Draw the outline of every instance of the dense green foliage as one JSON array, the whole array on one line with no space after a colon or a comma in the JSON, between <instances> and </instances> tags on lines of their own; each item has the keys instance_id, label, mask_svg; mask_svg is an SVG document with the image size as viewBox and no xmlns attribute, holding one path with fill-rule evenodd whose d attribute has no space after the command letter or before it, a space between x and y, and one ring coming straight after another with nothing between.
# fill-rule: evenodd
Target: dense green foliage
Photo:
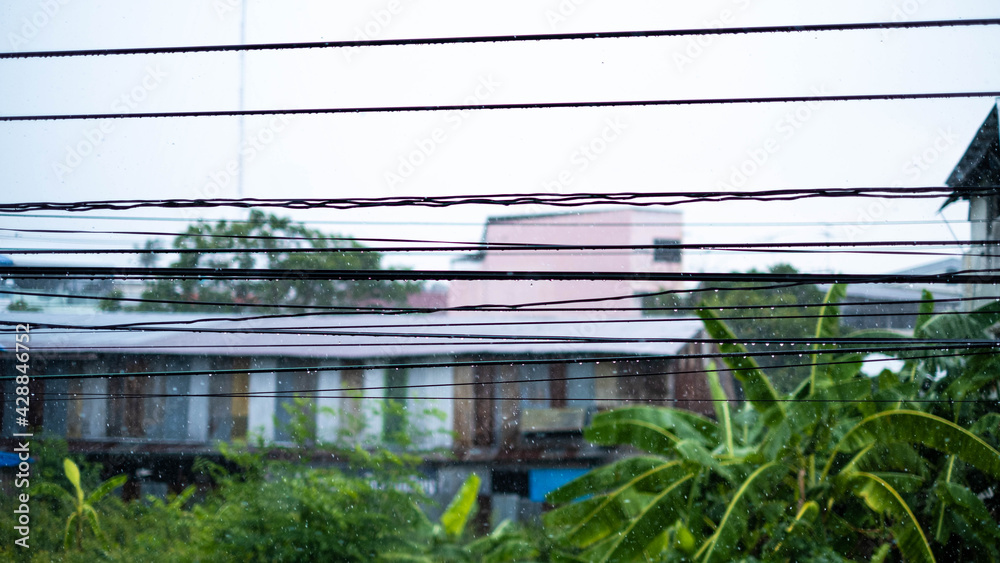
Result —
<instances>
[{"instance_id":1,"label":"dense green foliage","mask_svg":"<svg viewBox=\"0 0 1000 563\"><path fill-rule=\"evenodd\" d=\"M152 498L126 504L108 492L123 482L120 477L98 485L97 468L84 464L82 488L96 491L82 500L87 506L81 510L75 502L65 502L55 489L76 487L71 470L61 476L47 469L32 485L30 550L13 546L14 533L9 525L0 530L0 560L63 561L321 561L368 562L394 555L430 556L435 561L469 561L467 524L473 511L479 479L471 478L437 525L430 522L419 505L428 503L413 479L418 475L416 467L386 451L355 459L359 465L347 470L311 467L303 463L264 461L262 454L243 449L225 448L226 459L238 469L231 473L214 463L201 461L198 467L216 480L216 488L199 491L192 487L168 501ZM75 525L81 512L100 520L101 534L77 534ZM39 449L39 472L62 452L50 447ZM10 499L3 499L0 509L10 515ZM439 558L437 553L455 552L456 556ZM74 541L64 543L64 532Z\"/></svg>"},{"instance_id":2,"label":"dense green foliage","mask_svg":"<svg viewBox=\"0 0 1000 563\"><path fill-rule=\"evenodd\" d=\"M644 299L644 306L653 308L654 314L690 315L693 308L702 307L716 310L737 338L744 340L806 338L814 336L815 319L809 317L818 314L818 308L802 305L822 303L823 295L817 286L810 284L772 284L749 282L706 282L690 293L660 295ZM779 390L790 391L808 374L808 368L794 367L780 367L790 363L787 358L763 356L757 359L762 368L767 369L772 382ZM792 265L778 263L767 271L773 274L795 274L799 273ZM747 274L759 273L755 268Z\"/></svg>"},{"instance_id":3,"label":"dense green foliage","mask_svg":"<svg viewBox=\"0 0 1000 563\"><path fill-rule=\"evenodd\" d=\"M253 210L246 221L219 221L213 224L199 221L173 240L172 247L194 252L182 254L169 266L179 268L253 268L303 270L383 269L382 255L374 251L361 251L364 247L350 239L324 233L284 218ZM143 294L144 299L170 301L166 303L144 302L137 309L148 311L205 311L205 306L177 302L209 302L245 304L275 304L275 307L253 307L254 312L286 311L293 307L336 306L392 305L404 303L408 295L419 290L419 283L380 281L355 282L351 281L290 279L284 280L221 280L163 279L149 282ZM219 306L221 311L250 311L249 307ZM317 252L287 252L296 249L321 249ZM249 252L254 249L264 249L269 252Z\"/></svg>"},{"instance_id":4,"label":"dense green foliage","mask_svg":"<svg viewBox=\"0 0 1000 563\"><path fill-rule=\"evenodd\" d=\"M596 415L586 434L591 441L606 445L628 444L650 453L601 467L549 495L550 502L564 505L545 516L547 527L588 561L666 560L671 561L773 560L778 561L1000 561L997 490L1000 472L996 386L1000 378L995 347L983 348L979 355L932 358L930 351L906 350L898 354L908 360L900 372L885 370L875 379L861 373L862 356L837 351L836 345L815 343L803 352L814 360L808 378L791 394L776 391L767 374L711 310L700 312L712 337L732 341L721 350L737 354L726 359L749 399L742 409L732 409L726 401L716 401L716 421L677 409L646 407L625 408ZM889 338L917 348L922 338L988 339L988 329L1000 319L1000 307L995 303L969 315L932 317L926 308L912 340L895 333L856 333L857 338ZM824 339L838 333L835 303L845 294L844 286L834 286L827 298L831 317L820 319L814 334ZM979 403L948 403L947 399L974 396ZM714 397L722 398L720 385L709 375Z\"/></svg>"},{"instance_id":5,"label":"dense green foliage","mask_svg":"<svg viewBox=\"0 0 1000 563\"><path fill-rule=\"evenodd\" d=\"M68 461L65 441L34 442L35 466L31 489L31 533L28 551L14 545L15 531L0 516L0 560L88 562L248 561L265 562L331 561L346 562L388 561L473 563L479 561L532 561L541 555L542 537L508 523L479 539L469 532L480 484L479 476L471 475L435 521L425 512L434 506L421 487L420 457L403 451L350 449L330 444L348 463L340 467L316 467L303 460L313 456L301 455L318 446L302 428L291 431L298 445L282 457L293 461L265 460L264 449L220 443L225 466L201 458L195 468L215 485L199 489L193 486L166 500L150 497L127 504L110 492L124 483L124 475L101 482L99 466ZM13 498L0 498L0 514L11 515ZM301 402L294 402L292 426L302 424ZM87 529L78 526L86 517Z\"/></svg>"},{"instance_id":6,"label":"dense green foliage","mask_svg":"<svg viewBox=\"0 0 1000 563\"><path fill-rule=\"evenodd\" d=\"M408 562L651 561L1000 561L1000 400L1000 361L990 330L1000 319L1000 304L995 303L967 315L935 315L927 303L911 336L882 330L852 333L870 348L894 347L903 367L870 377L861 372L864 357L842 351L853 344L798 344L810 366L800 386L789 393L778 390L728 326L709 310L700 311L709 334L727 342L721 347L748 400L741 406L718 400L714 420L685 410L639 406L596 414L585 436L599 445L629 445L648 453L603 466L553 492L548 500L559 507L544 515L545 533L505 523L478 539L469 531L479 479L470 478L436 520L429 517L420 485L419 458L396 445L394 450L339 450L351 463L341 468L311 466L311 456L283 456L296 461L267 461L258 449L221 445L228 469L204 460L196 465L216 486L188 489L176 497L124 503L112 493L98 467L81 462L78 479L64 463L66 445L57 441L33 446L31 551L15 547L12 526L0 525L0 560L63 561L404 561ZM319 446L303 399L289 403L289 431L301 452ZM834 286L827 298L827 313L810 332L822 339L838 335L836 303L845 293L844 286ZM100 535L75 526L80 498L99 516ZM946 351L930 339L984 343L982 348ZM713 398L725 399L718 373L709 369L708 382ZM0 524L12 513L11 498L0 499ZM68 520L72 541L66 546Z\"/></svg>"},{"instance_id":7,"label":"dense green foliage","mask_svg":"<svg viewBox=\"0 0 1000 563\"><path fill-rule=\"evenodd\" d=\"M30 304L22 298L11 302L7 305L7 310L13 312L37 312L41 311L41 308L30 305Z\"/></svg>"}]
</instances>

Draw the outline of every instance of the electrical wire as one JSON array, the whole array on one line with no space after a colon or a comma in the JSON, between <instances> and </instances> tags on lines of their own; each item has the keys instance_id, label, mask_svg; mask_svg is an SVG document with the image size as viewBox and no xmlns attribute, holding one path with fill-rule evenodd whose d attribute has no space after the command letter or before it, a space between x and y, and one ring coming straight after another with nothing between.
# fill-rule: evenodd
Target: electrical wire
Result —
<instances>
[{"instance_id":1,"label":"electrical wire","mask_svg":"<svg viewBox=\"0 0 1000 563\"><path fill-rule=\"evenodd\" d=\"M365 393L375 391L393 391L423 389L510 385L559 382L571 382L591 380L616 380L626 378L639 378L669 375L704 375L710 373L726 373L734 371L747 371L728 368L705 368L701 369L658 372L644 372L617 374L580 376L458 382L348 387L344 388L283 390L252 392L190 393L87 393L72 391L59 392L45 390L48 394L87 398L160 398L183 397L268 397L285 398L305 395L308 398L324 398L314 394L323 393ZM804 367L857 364L859 360L851 359L826 362L816 362L770 366L767 369L800 368ZM932 359L979 356L988 353L949 353L924 356L918 359ZM863 358L861 363L881 363L900 361L896 358ZM374 397L349 395L325 398L370 399ZM315 368L300 368L299 371L315 371ZM344 368L348 371L356 368Z\"/></svg>"},{"instance_id":2,"label":"electrical wire","mask_svg":"<svg viewBox=\"0 0 1000 563\"><path fill-rule=\"evenodd\" d=\"M612 296L529 302L513 304L486 304L445 307L383 307L337 306L258 303L248 303L146 298L132 298L109 296L91 296L62 294L47 292L36 292L0 290L0 294L4 294L104 301L183 305L213 306L238 308L276 308L306 310L311 312L297 314L265 315L253 317L241 317L233 320L255 320L259 319L298 316L312 316L328 310L331 314L350 314L369 313L386 315L393 314L402 314L469 311L539 311L572 310L592 311L596 308L555 308L549 306L572 304L593 303L648 298L677 294L691 294L713 292L715 288L708 287L704 288L662 290L653 292L622 294ZM737 291L783 289L805 285L797 282L742 288L734 288L726 291ZM614 308L609 310L653 310L658 308L639 308ZM181 322L204 322L203 320ZM659 308L664 311L672 308Z\"/></svg>"},{"instance_id":3,"label":"electrical wire","mask_svg":"<svg viewBox=\"0 0 1000 563\"><path fill-rule=\"evenodd\" d=\"M615 245L609 244L558 244L505 242L501 243L471 243L467 242L433 241L447 246L402 246L362 247L358 246L250 248L159 248L143 249L139 248L117 249L108 248L94 249L0 249L4 253L9 255L76 254L145 254L152 255L175 254L263 254L336 253L475 252L505 252L509 251L530 252L597 251L605 250L622 251L693 250L723 250L746 249L759 250L788 249L899 247L944 247L977 245L984 246L1000 246L1000 240L974 239L949 241L936 240L926 241L869 241L835 242L830 241L796 242L668 243ZM315 239L297 239L307 241L338 242L369 241L390 241L411 244L424 244L431 242L411 239L371 239L329 238L324 237ZM819 252L814 249L806 252Z\"/></svg>"},{"instance_id":4,"label":"electrical wire","mask_svg":"<svg viewBox=\"0 0 1000 563\"><path fill-rule=\"evenodd\" d=\"M848 226L861 225L874 228L882 226L905 225L938 225L947 223L942 220L900 220L884 219L875 224L862 220L854 221L784 222L769 221L759 222L713 222L709 223L674 221L659 221L653 222L646 220L630 223L598 221L592 222L562 222L556 223L532 222L532 226L580 226L591 227L656 226L704 227L716 228L723 227L785 227ZM123 221L182 222L191 223L191 219L175 217L100 215L76 216L72 215L0 213L0 217L73 219ZM309 219L301 223L323 225L374 225L455 227L470 226L483 227L483 222L439 221L377 221L323 220ZM72 234L130 234L160 236L189 235L185 232L144 232L77 230L52 230ZM252 223L247 219L216 218L199 218L205 225L222 221L241 224ZM983 223L989 221L984 219L965 219L969 223ZM502 222L505 217L493 218ZM204 234L188 236L214 236ZM50 230L41 229L37 232L46 232ZM214 235L234 237L238 235ZM35 230L24 230L31 233Z\"/></svg>"},{"instance_id":5,"label":"electrical wire","mask_svg":"<svg viewBox=\"0 0 1000 563\"><path fill-rule=\"evenodd\" d=\"M169 118L197 118L284 115L313 115L466 111L625 107L760 104L789 103L959 99L1000 97L1000 91L972 91L966 92L904 93L878 94L790 96L666 99L603 101L543 102L396 106L259 109L247 110L172 111L158 112L52 114L14 115L0 116L1 122L131 119Z\"/></svg>"},{"instance_id":6,"label":"electrical wire","mask_svg":"<svg viewBox=\"0 0 1000 563\"><path fill-rule=\"evenodd\" d=\"M602 337L571 335L529 335L461 333L425 333L403 332L398 333L353 331L324 332L322 336L349 338L424 339L444 339L448 342L392 343L396 345L443 346L509 345L570 344L674 343L719 345L734 343L731 339L673 337ZM811 345L888 344L892 343L957 345L976 344L1000 346L995 339L949 339L923 338L915 340L901 334L893 338L850 337L836 338L742 338L737 341L744 346L769 345L784 346ZM352 342L237 344L178 344L114 345L114 350L187 349L221 348L234 349L251 348L326 347L385 347L387 342ZM40 351L63 350L105 350L109 347L93 346L32 346L31 350ZM456 340L469 340L473 342L453 342Z\"/></svg>"},{"instance_id":7,"label":"electrical wire","mask_svg":"<svg viewBox=\"0 0 1000 563\"><path fill-rule=\"evenodd\" d=\"M815 403L838 404L946 404L952 405L963 404L998 404L997 400L989 399L846 399L781 398L775 399L754 399L754 402L767 403ZM746 403L747 399L737 398L716 399L711 397L703 398L644 398L622 397L595 397L582 400L611 403L646 403L650 404L663 403L715 403L724 402L737 404ZM484 397L412 396L401 397L390 395L371 395L359 397L348 395L306 395L296 398L313 399L331 399L393 401L401 402L426 400L447 401L467 400L471 401L484 400ZM89 397L85 396L73 397L49 397L44 393L38 393L45 401L64 402L88 400L122 400L143 398L149 395L113 395ZM490 397L485 400L492 401L511 401L522 402L526 400L519 397ZM242 396L225 394L218 397L225 398ZM281 396L261 396L258 398L285 398Z\"/></svg>"},{"instance_id":8,"label":"electrical wire","mask_svg":"<svg viewBox=\"0 0 1000 563\"><path fill-rule=\"evenodd\" d=\"M253 322L267 320L334 315L328 310L300 313L287 313L251 316L204 317L192 319L179 319L98 325L80 325L30 321L37 327L53 329L87 330L130 330L135 329L189 332L262 333L281 334L321 334L315 331L322 328L343 329L343 325L301 327L283 327L279 329L228 329L188 328L168 325L191 325L210 322ZM522 308L518 305L504 305L502 309L491 306L469 306L391 310L379 309L366 312L385 315L410 313L473 312L531 312L544 313L572 311L593 313L605 311L621 312L636 311L696 312L701 310L724 311L813 308L830 306L823 303L776 303L772 304L735 306L731 305L707 306L580 308ZM639 319L608 319L475 323L424 323L420 326L455 326L539 324L595 324L617 322L669 322L690 320L683 317L655 317ZM920 312L898 311L882 312L874 311L862 313L817 314L719 317L719 320L747 321L751 320L840 318L894 316L905 317L920 316ZM998 301L993 297L982 297L918 300L838 302L836 307L876 307L920 304L964 303L979 301ZM993 314L989 311L940 311L936 315L962 315ZM356 325L356 328L391 327L408 327L413 325ZM4 291L0 290L0 294L54 295L69 297L65 295ZM0 321L0 326L20 324L24 321ZM92 299L124 300L128 298L78 297ZM341 314L359 314L353 307ZM564 300L566 301L594 301L597 299ZM546 304L542 302L524 304L534 306ZM607 297L599 300L613 300L620 297ZM745 290L753 290L761 288L737 288ZM281 306L257 304L269 307Z\"/></svg>"},{"instance_id":9,"label":"electrical wire","mask_svg":"<svg viewBox=\"0 0 1000 563\"><path fill-rule=\"evenodd\" d=\"M903 187L895 186L842 188L795 188L749 191L689 191L590 193L517 193L446 196L392 196L368 198L313 198L291 199L261 198L215 198L197 199L107 200L68 202L26 202L0 203L0 211L15 213L45 210L77 212L99 210L127 210L141 208L164 208L168 209L230 207L239 208L328 209L359 209L377 207L419 207L440 208L461 205L492 205L496 206L543 205L558 207L574 207L609 204L631 206L670 206L696 202L747 201L791 201L816 198L878 198L887 199L948 197L955 191L951 188L940 186ZM962 189L973 195L993 195L1000 188L994 185Z\"/></svg>"},{"instance_id":10,"label":"electrical wire","mask_svg":"<svg viewBox=\"0 0 1000 563\"><path fill-rule=\"evenodd\" d=\"M855 31L983 26L999 25L1000 19L982 18L978 19L962 19L849 23L686 29L589 32L542 34L517 34L482 36L393 39L373 39L333 41L243 44L239 45L209 45L38 51L0 53L0 59L12 59L128 55L174 54L221 52L271 51L328 48L349 48L391 46L557 41L665 37L738 35L772 33L795 33L841 31Z\"/></svg>"},{"instance_id":11,"label":"electrical wire","mask_svg":"<svg viewBox=\"0 0 1000 563\"><path fill-rule=\"evenodd\" d=\"M391 363L326 366L310 366L192 370L170 370L135 372L56 374L40 374L32 377L36 380L68 380L174 376L181 375L204 375L209 372L213 375L263 373L275 373L368 370L382 369L386 370L417 369L453 367L574 364L610 362L610 363L664 360L716 359L798 355L863 354L898 352L938 351L943 348L972 350L981 349L993 350L992 355L1000 346L1000 341L936 346L918 346L800 350L769 350L728 353L717 353L641 355L533 359L529 358L441 362ZM0 380L13 380L16 375L0 375Z\"/></svg>"},{"instance_id":12,"label":"electrical wire","mask_svg":"<svg viewBox=\"0 0 1000 563\"><path fill-rule=\"evenodd\" d=\"M413 328L413 324L374 324L299 326L286 326L268 329L256 328L212 328L155 326L149 323L132 323L113 325L77 325L30 322L35 330L41 327L43 334L85 334L103 331L132 330L141 328L145 332L196 332L238 334L321 335L330 335L322 330L404 328ZM695 317L644 317L624 319L586 319L474 322L451 321L438 323L430 322L420 323L419 327L428 328L439 327L568 325L585 325L682 322L693 320ZM836 314L716 317L723 321L744 321L805 318L812 319L895 316L912 317L923 315L918 312L874 312L851 314ZM707 309L714 311L818 307L829 306L821 304L776 304L764 305L701 307L678 307L677 309L693 311ZM893 304L928 304L950 302L964 302L984 300L997 301L992 297L971 297L928 301L840 302L836 307ZM249 319L245 317L207 317L187 322L241 322ZM994 314L990 311L937 311L934 316ZM264 319L296 317L301 315L274 315L253 317L253 321ZM0 325L12 326L24 323L20 321L0 321ZM162 325L171 321L162 321L155 324ZM588 308L579 311L595 312ZM622 309L606 309L617 311Z\"/></svg>"}]
</instances>

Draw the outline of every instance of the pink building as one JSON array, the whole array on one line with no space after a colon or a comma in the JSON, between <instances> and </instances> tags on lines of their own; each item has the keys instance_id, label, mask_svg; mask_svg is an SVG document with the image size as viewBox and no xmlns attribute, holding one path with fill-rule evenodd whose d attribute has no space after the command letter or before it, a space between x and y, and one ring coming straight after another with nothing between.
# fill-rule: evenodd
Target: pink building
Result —
<instances>
[{"instance_id":1,"label":"pink building","mask_svg":"<svg viewBox=\"0 0 1000 563\"><path fill-rule=\"evenodd\" d=\"M614 210L499 217L491 218L486 223L483 240L487 244L615 245L669 245L682 243L682 216L681 212L641 209ZM640 272L680 272L682 268L681 250L672 248L634 250L487 250L474 256L456 260L452 266L458 270L503 271ZM507 305L609 297L681 288L680 282L642 281L476 281L453 281L449 293L449 307L485 304ZM605 307L638 308L641 304L639 298L571 304L561 306L594 309ZM622 318L642 316L639 310L603 311L602 316Z\"/></svg>"}]
</instances>

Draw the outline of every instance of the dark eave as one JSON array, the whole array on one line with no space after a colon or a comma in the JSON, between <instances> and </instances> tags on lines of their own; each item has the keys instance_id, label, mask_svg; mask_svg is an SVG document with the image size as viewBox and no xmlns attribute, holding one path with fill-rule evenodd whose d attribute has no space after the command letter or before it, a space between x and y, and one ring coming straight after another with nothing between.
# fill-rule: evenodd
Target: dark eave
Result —
<instances>
[{"instance_id":1,"label":"dark eave","mask_svg":"<svg viewBox=\"0 0 1000 563\"><path fill-rule=\"evenodd\" d=\"M955 193L951 195L942 207L961 199L968 199L969 193L961 188L978 188L996 186L1000 185L1000 132L998 132L998 113L997 106L995 105L977 132L974 138L946 181L947 186L955 188Z\"/></svg>"}]
</instances>

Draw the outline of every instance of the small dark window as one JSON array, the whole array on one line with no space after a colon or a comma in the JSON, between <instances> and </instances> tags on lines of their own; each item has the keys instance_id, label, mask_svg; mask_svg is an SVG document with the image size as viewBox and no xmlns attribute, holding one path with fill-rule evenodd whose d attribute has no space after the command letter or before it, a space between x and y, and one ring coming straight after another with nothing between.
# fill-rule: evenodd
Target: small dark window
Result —
<instances>
[{"instance_id":1,"label":"small dark window","mask_svg":"<svg viewBox=\"0 0 1000 563\"><path fill-rule=\"evenodd\" d=\"M496 494L514 494L526 497L529 495L529 477L527 472L493 469L491 473L492 492Z\"/></svg>"},{"instance_id":2,"label":"small dark window","mask_svg":"<svg viewBox=\"0 0 1000 563\"><path fill-rule=\"evenodd\" d=\"M653 243L656 247L653 253L653 261L660 262L681 263L681 249L676 247L681 241L673 239L654 239Z\"/></svg>"}]
</instances>

